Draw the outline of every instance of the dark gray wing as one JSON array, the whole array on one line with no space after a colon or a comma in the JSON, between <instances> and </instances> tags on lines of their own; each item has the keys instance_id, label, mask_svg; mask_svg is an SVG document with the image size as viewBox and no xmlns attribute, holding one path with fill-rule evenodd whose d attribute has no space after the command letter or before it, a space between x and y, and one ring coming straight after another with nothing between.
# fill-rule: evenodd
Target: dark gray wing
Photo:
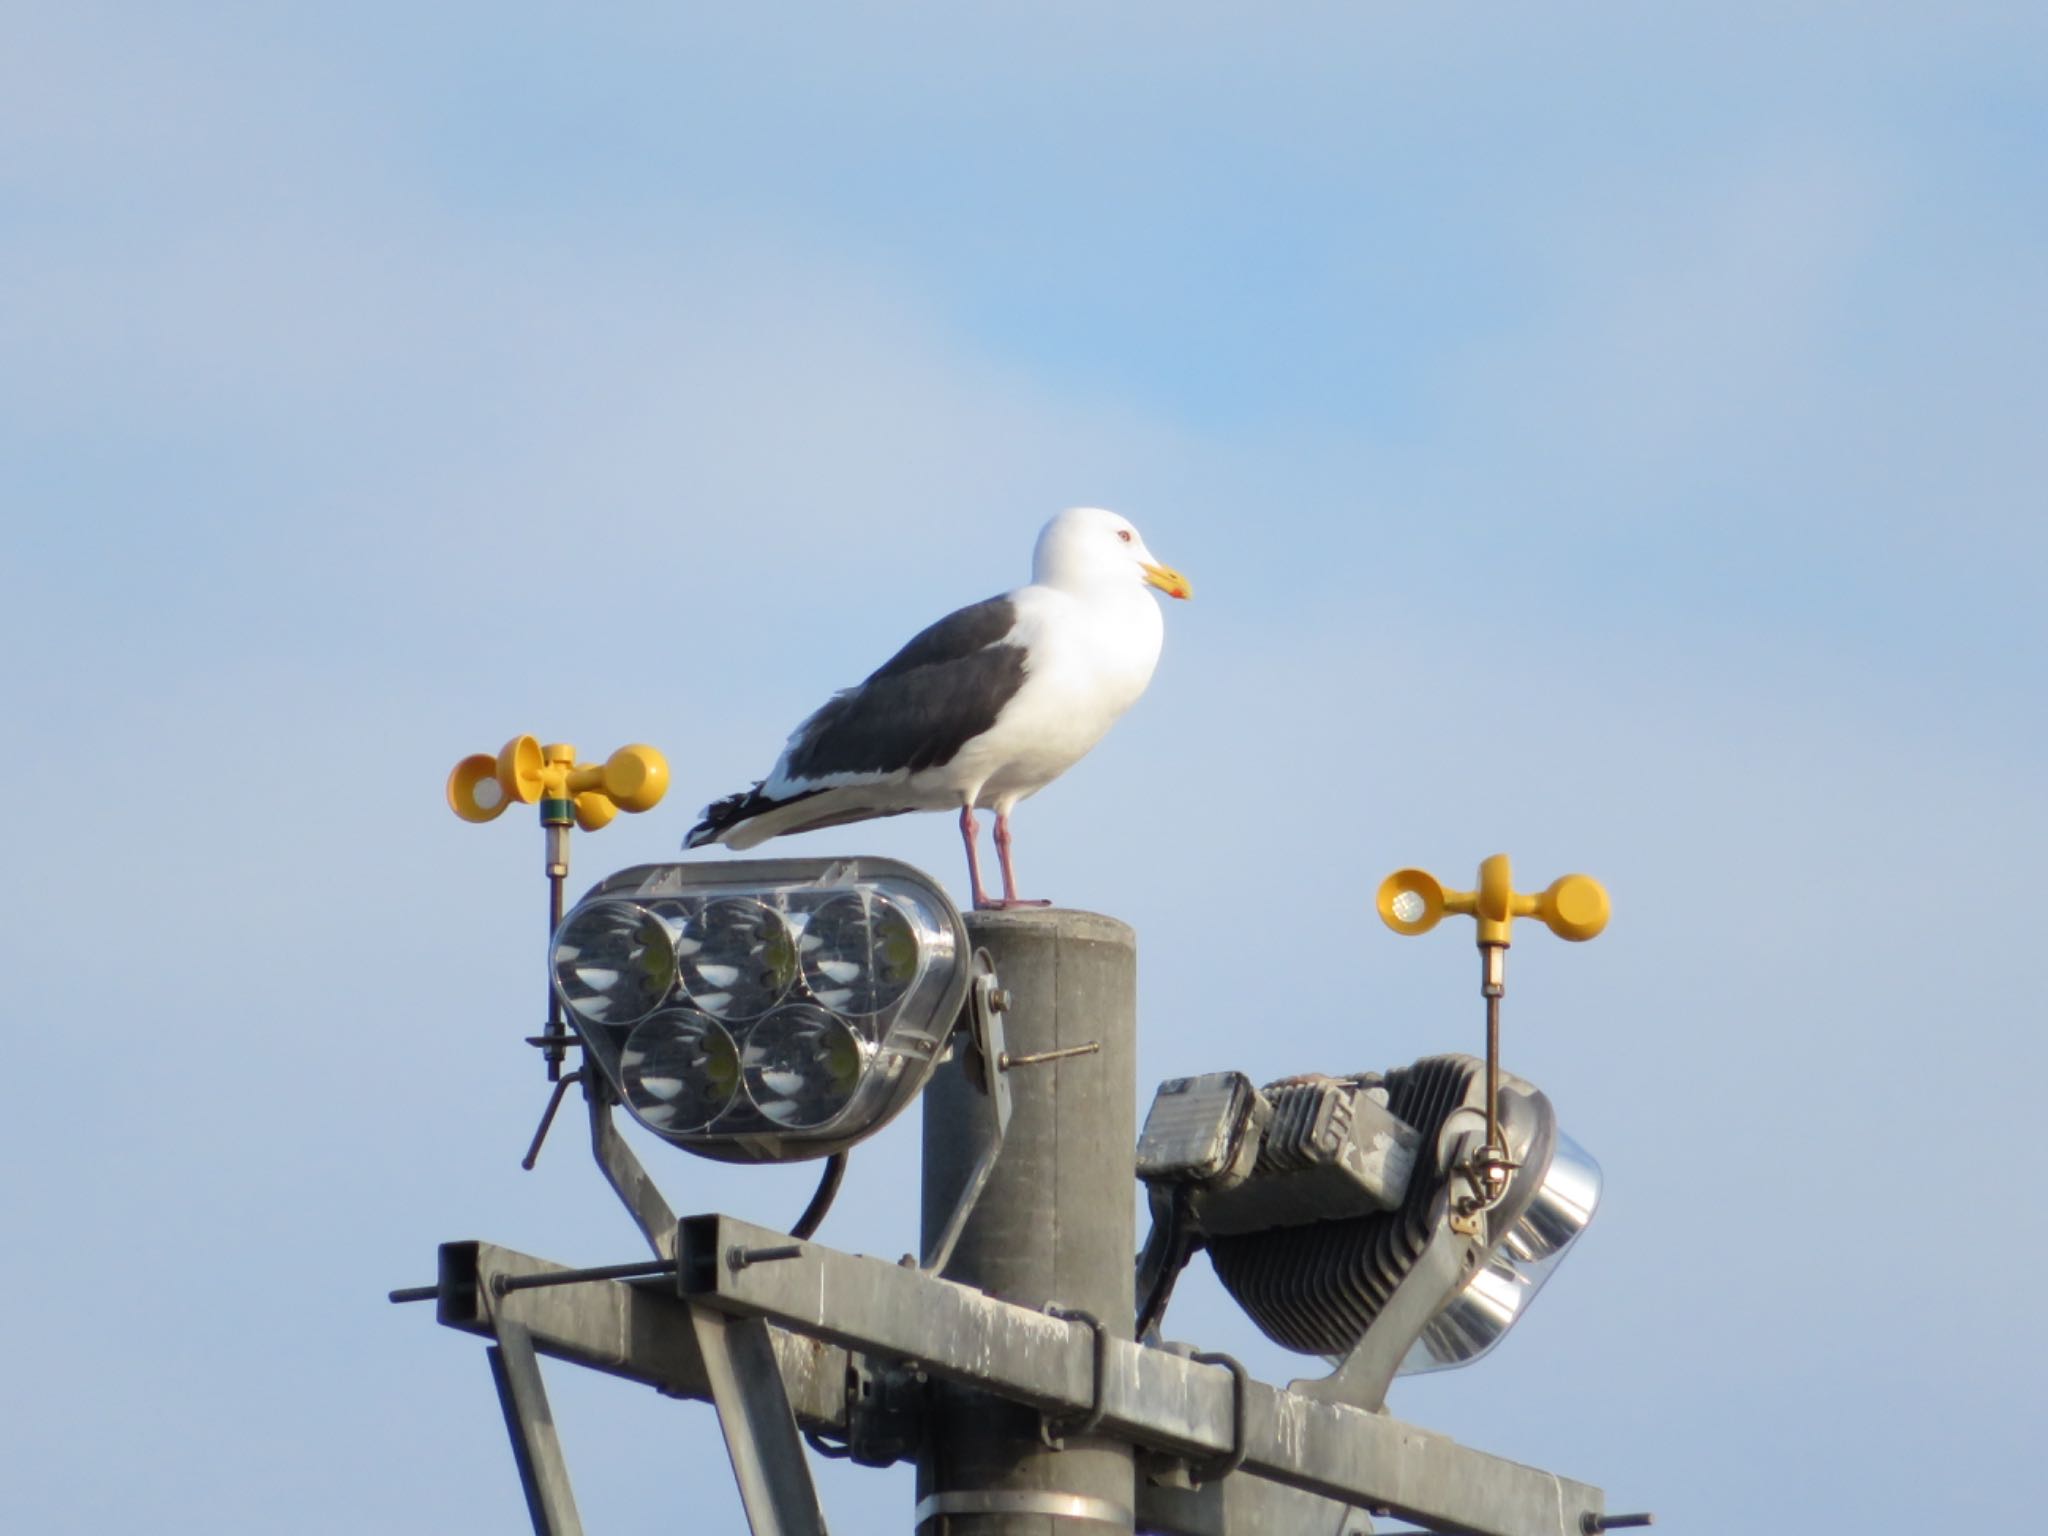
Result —
<instances>
[{"instance_id":1,"label":"dark gray wing","mask_svg":"<svg viewBox=\"0 0 2048 1536\"><path fill-rule=\"evenodd\" d=\"M785 756L785 771L792 780L815 780L832 774L914 771L948 763L965 743L987 731L1023 683L1027 655L1020 645L1003 643L1017 622L1015 604L1006 595L961 609L925 629L858 687L839 693L799 727Z\"/></svg>"}]
</instances>

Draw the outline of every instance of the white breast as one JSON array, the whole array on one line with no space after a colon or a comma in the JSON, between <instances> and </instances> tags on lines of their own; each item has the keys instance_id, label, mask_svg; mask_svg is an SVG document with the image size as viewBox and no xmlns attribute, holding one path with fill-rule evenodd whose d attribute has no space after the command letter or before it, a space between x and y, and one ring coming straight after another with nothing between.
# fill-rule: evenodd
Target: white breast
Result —
<instances>
[{"instance_id":1,"label":"white breast","mask_svg":"<svg viewBox=\"0 0 2048 1536\"><path fill-rule=\"evenodd\" d=\"M1033 586L1015 593L1019 614L1015 637L1030 651L1025 683L994 725L949 765L954 782L965 788L980 786L975 803L986 806L1020 799L1044 787L1087 753L1148 685L1159 658L1164 623L1156 601L1143 589L1085 600L1062 591Z\"/></svg>"}]
</instances>

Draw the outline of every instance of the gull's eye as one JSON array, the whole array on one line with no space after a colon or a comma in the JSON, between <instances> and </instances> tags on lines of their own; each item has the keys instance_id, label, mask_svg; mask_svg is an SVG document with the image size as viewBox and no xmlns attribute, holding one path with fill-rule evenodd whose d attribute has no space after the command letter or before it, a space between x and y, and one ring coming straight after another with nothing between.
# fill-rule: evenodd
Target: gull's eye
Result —
<instances>
[{"instance_id":1,"label":"gull's eye","mask_svg":"<svg viewBox=\"0 0 2048 1536\"><path fill-rule=\"evenodd\" d=\"M1120 529L1117 534L1118 538L1125 543L1131 542L1133 537L1131 530L1127 529Z\"/></svg>"}]
</instances>

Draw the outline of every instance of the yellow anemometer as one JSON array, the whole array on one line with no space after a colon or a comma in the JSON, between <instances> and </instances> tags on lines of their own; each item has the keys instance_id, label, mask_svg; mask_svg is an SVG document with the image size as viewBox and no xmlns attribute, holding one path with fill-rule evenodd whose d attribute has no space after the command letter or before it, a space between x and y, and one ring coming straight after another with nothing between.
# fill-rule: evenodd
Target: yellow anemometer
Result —
<instances>
[{"instance_id":1,"label":"yellow anemometer","mask_svg":"<svg viewBox=\"0 0 2048 1536\"><path fill-rule=\"evenodd\" d=\"M1514 892L1509 856L1497 853L1481 862L1477 891L1452 891L1426 871L1416 868L1400 869L1383 880L1377 895L1377 911L1388 927L1407 937L1432 930L1446 914L1472 916L1476 921L1487 1022L1487 1142L1461 1170L1474 1193L1452 1216L1453 1227L1466 1231L1474 1226L1480 1213L1504 1196L1514 1164L1508 1159L1498 1124L1500 1004L1505 992L1505 956L1515 918L1534 917L1558 936L1574 943L1590 940L1604 930L1612 910L1606 889L1589 875L1571 874L1559 878L1537 895Z\"/></svg>"},{"instance_id":2,"label":"yellow anemometer","mask_svg":"<svg viewBox=\"0 0 2048 1536\"><path fill-rule=\"evenodd\" d=\"M460 760L448 777L445 794L451 810L466 822L481 823L497 819L512 803L537 804L544 835L545 868L550 884L549 939L561 922L569 863L569 835L572 824L591 832L606 826L621 809L633 814L653 808L666 794L670 773L664 756L653 747L639 744L622 747L601 764L577 764L574 746L564 743L541 745L532 735L514 737L495 755L478 753ZM547 1031L539 1042L545 1050L550 1082L559 1079L567 1033L550 976Z\"/></svg>"}]
</instances>

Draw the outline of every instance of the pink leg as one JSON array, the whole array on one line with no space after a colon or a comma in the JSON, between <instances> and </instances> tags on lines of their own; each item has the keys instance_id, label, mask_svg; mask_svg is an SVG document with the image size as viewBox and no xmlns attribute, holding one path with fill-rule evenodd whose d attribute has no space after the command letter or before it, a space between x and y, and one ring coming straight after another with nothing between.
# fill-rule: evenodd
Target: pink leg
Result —
<instances>
[{"instance_id":1,"label":"pink leg","mask_svg":"<svg viewBox=\"0 0 2048 1536\"><path fill-rule=\"evenodd\" d=\"M979 869L977 842L979 827L971 804L962 808L959 824L965 847L969 869L972 894L972 904L975 909L982 909L992 905L983 888Z\"/></svg>"},{"instance_id":2,"label":"pink leg","mask_svg":"<svg viewBox=\"0 0 2048 1536\"><path fill-rule=\"evenodd\" d=\"M1012 859L1012 840L1007 809L997 812L994 837L998 852L1004 890L1003 907L1050 906L1050 900L1026 900L1017 896Z\"/></svg>"}]
</instances>

